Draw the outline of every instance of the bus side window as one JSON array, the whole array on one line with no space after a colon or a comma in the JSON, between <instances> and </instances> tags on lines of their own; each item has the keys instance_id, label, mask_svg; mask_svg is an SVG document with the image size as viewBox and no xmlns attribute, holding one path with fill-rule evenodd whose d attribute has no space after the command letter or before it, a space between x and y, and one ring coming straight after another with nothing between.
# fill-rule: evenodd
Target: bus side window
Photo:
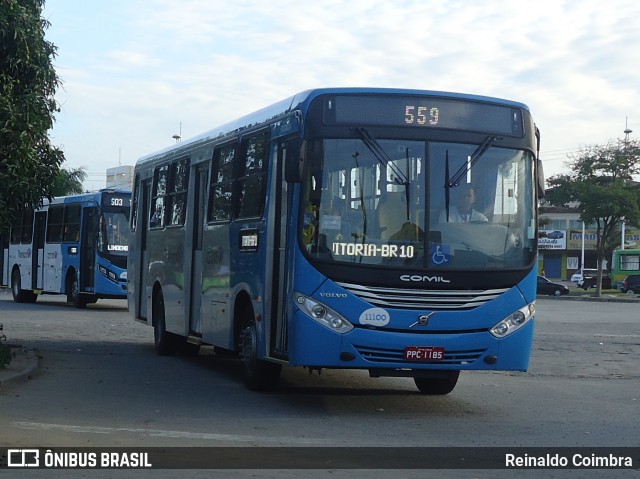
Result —
<instances>
[{"instance_id":1,"label":"bus side window","mask_svg":"<svg viewBox=\"0 0 640 479\"><path fill-rule=\"evenodd\" d=\"M33 237L33 233L34 211L31 209L27 209L23 211L22 226L22 240L21 240L23 244L31 244Z\"/></svg>"},{"instance_id":2,"label":"bus side window","mask_svg":"<svg viewBox=\"0 0 640 479\"><path fill-rule=\"evenodd\" d=\"M166 200L168 181L168 177L169 165L163 165L155 169L152 196L150 214L150 228L161 228L165 226L165 218Z\"/></svg>"},{"instance_id":3,"label":"bus side window","mask_svg":"<svg viewBox=\"0 0 640 479\"><path fill-rule=\"evenodd\" d=\"M188 159L183 159L171 164L170 188L168 194L167 208L169 209L169 225L183 225L185 221L187 193L187 189L189 165Z\"/></svg>"},{"instance_id":4,"label":"bus side window","mask_svg":"<svg viewBox=\"0 0 640 479\"><path fill-rule=\"evenodd\" d=\"M269 140L267 132L251 137L242 142L242 152L244 160L242 164L243 168L239 176L239 183L238 218L244 218L261 217L264 208L266 192L267 167L269 152Z\"/></svg>"},{"instance_id":5,"label":"bus side window","mask_svg":"<svg viewBox=\"0 0 640 479\"><path fill-rule=\"evenodd\" d=\"M213 165L211 169L211 175L208 210L207 211L207 221L210 223L230 220L232 211L233 169L236 147L235 143L215 149L213 156Z\"/></svg>"},{"instance_id":6,"label":"bus side window","mask_svg":"<svg viewBox=\"0 0 640 479\"><path fill-rule=\"evenodd\" d=\"M20 244L22 236L22 229L21 225L17 224L14 224L11 228L10 240L11 244Z\"/></svg>"},{"instance_id":7,"label":"bus side window","mask_svg":"<svg viewBox=\"0 0 640 479\"><path fill-rule=\"evenodd\" d=\"M65 207L65 216L63 236L62 240L65 242L77 242L80 238L80 224L81 208L79 204Z\"/></svg>"},{"instance_id":8,"label":"bus side window","mask_svg":"<svg viewBox=\"0 0 640 479\"><path fill-rule=\"evenodd\" d=\"M61 242L63 233L63 228L64 210L62 206L53 206L48 209L47 224L47 228L46 241L49 243L57 243Z\"/></svg>"}]
</instances>

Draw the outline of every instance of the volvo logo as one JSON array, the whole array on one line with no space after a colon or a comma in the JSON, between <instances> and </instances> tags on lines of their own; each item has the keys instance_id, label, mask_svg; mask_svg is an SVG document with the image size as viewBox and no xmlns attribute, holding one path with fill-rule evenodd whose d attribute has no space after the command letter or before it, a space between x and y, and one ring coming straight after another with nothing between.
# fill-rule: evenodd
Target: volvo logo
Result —
<instances>
[{"instance_id":1,"label":"volvo logo","mask_svg":"<svg viewBox=\"0 0 640 479\"><path fill-rule=\"evenodd\" d=\"M324 298L338 298L342 299L347 298L347 294L345 293L322 292L321 292L319 295Z\"/></svg>"},{"instance_id":2,"label":"volvo logo","mask_svg":"<svg viewBox=\"0 0 640 479\"><path fill-rule=\"evenodd\" d=\"M402 275L399 280L406 282L423 282L444 283L450 283L450 281L440 276L416 275Z\"/></svg>"},{"instance_id":3,"label":"volvo logo","mask_svg":"<svg viewBox=\"0 0 640 479\"><path fill-rule=\"evenodd\" d=\"M418 320L409 326L411 328L418 325L422 326L426 326L428 324L430 317L436 313L437 312L431 312L431 313L419 315Z\"/></svg>"}]
</instances>

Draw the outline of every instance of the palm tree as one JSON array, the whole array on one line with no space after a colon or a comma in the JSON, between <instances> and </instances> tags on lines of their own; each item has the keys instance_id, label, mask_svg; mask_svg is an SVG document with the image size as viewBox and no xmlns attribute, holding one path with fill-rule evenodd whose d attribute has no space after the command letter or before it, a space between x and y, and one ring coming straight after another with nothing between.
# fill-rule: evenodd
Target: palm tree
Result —
<instances>
[{"instance_id":1,"label":"palm tree","mask_svg":"<svg viewBox=\"0 0 640 479\"><path fill-rule=\"evenodd\" d=\"M82 182L87 179L86 167L80 167L76 169L70 169L60 168L55 178L53 187L50 194L55 197L58 196L65 196L73 194L80 194L84 191Z\"/></svg>"}]
</instances>

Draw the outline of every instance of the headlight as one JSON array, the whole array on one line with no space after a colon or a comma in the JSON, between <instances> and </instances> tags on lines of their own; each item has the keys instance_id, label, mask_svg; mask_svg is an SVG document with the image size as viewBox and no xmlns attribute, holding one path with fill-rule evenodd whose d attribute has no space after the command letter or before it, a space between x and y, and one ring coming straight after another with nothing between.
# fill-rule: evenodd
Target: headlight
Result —
<instances>
[{"instance_id":1,"label":"headlight","mask_svg":"<svg viewBox=\"0 0 640 479\"><path fill-rule=\"evenodd\" d=\"M535 301L521 308L502 320L492 328L490 330L491 334L498 338L506 337L519 329L535 316Z\"/></svg>"},{"instance_id":2,"label":"headlight","mask_svg":"<svg viewBox=\"0 0 640 479\"><path fill-rule=\"evenodd\" d=\"M353 329L353 325L340 315L325 305L313 299L295 292L294 296L296 302L300 309L313 319L329 329L342 334L349 332Z\"/></svg>"},{"instance_id":3,"label":"headlight","mask_svg":"<svg viewBox=\"0 0 640 479\"><path fill-rule=\"evenodd\" d=\"M108 278L112 281L116 282L118 281L118 277L115 272L112 271L108 269L101 265L99 265L99 271ZM125 279L126 277L126 273L124 273L125 275Z\"/></svg>"}]
</instances>

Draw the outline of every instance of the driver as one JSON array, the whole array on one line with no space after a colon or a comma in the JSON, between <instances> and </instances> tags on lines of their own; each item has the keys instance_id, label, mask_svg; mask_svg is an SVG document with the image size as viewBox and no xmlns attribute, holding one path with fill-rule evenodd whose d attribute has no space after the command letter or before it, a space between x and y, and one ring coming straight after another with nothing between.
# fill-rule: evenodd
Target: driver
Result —
<instances>
[{"instance_id":1,"label":"driver","mask_svg":"<svg viewBox=\"0 0 640 479\"><path fill-rule=\"evenodd\" d=\"M440 223L449 222L488 222L488 218L484 214L473 208L476 200L476 196L474 188L467 184L463 184L458 187L450 191L455 195L453 205L450 206L447 219L447 211L441 211L439 219Z\"/></svg>"}]
</instances>

